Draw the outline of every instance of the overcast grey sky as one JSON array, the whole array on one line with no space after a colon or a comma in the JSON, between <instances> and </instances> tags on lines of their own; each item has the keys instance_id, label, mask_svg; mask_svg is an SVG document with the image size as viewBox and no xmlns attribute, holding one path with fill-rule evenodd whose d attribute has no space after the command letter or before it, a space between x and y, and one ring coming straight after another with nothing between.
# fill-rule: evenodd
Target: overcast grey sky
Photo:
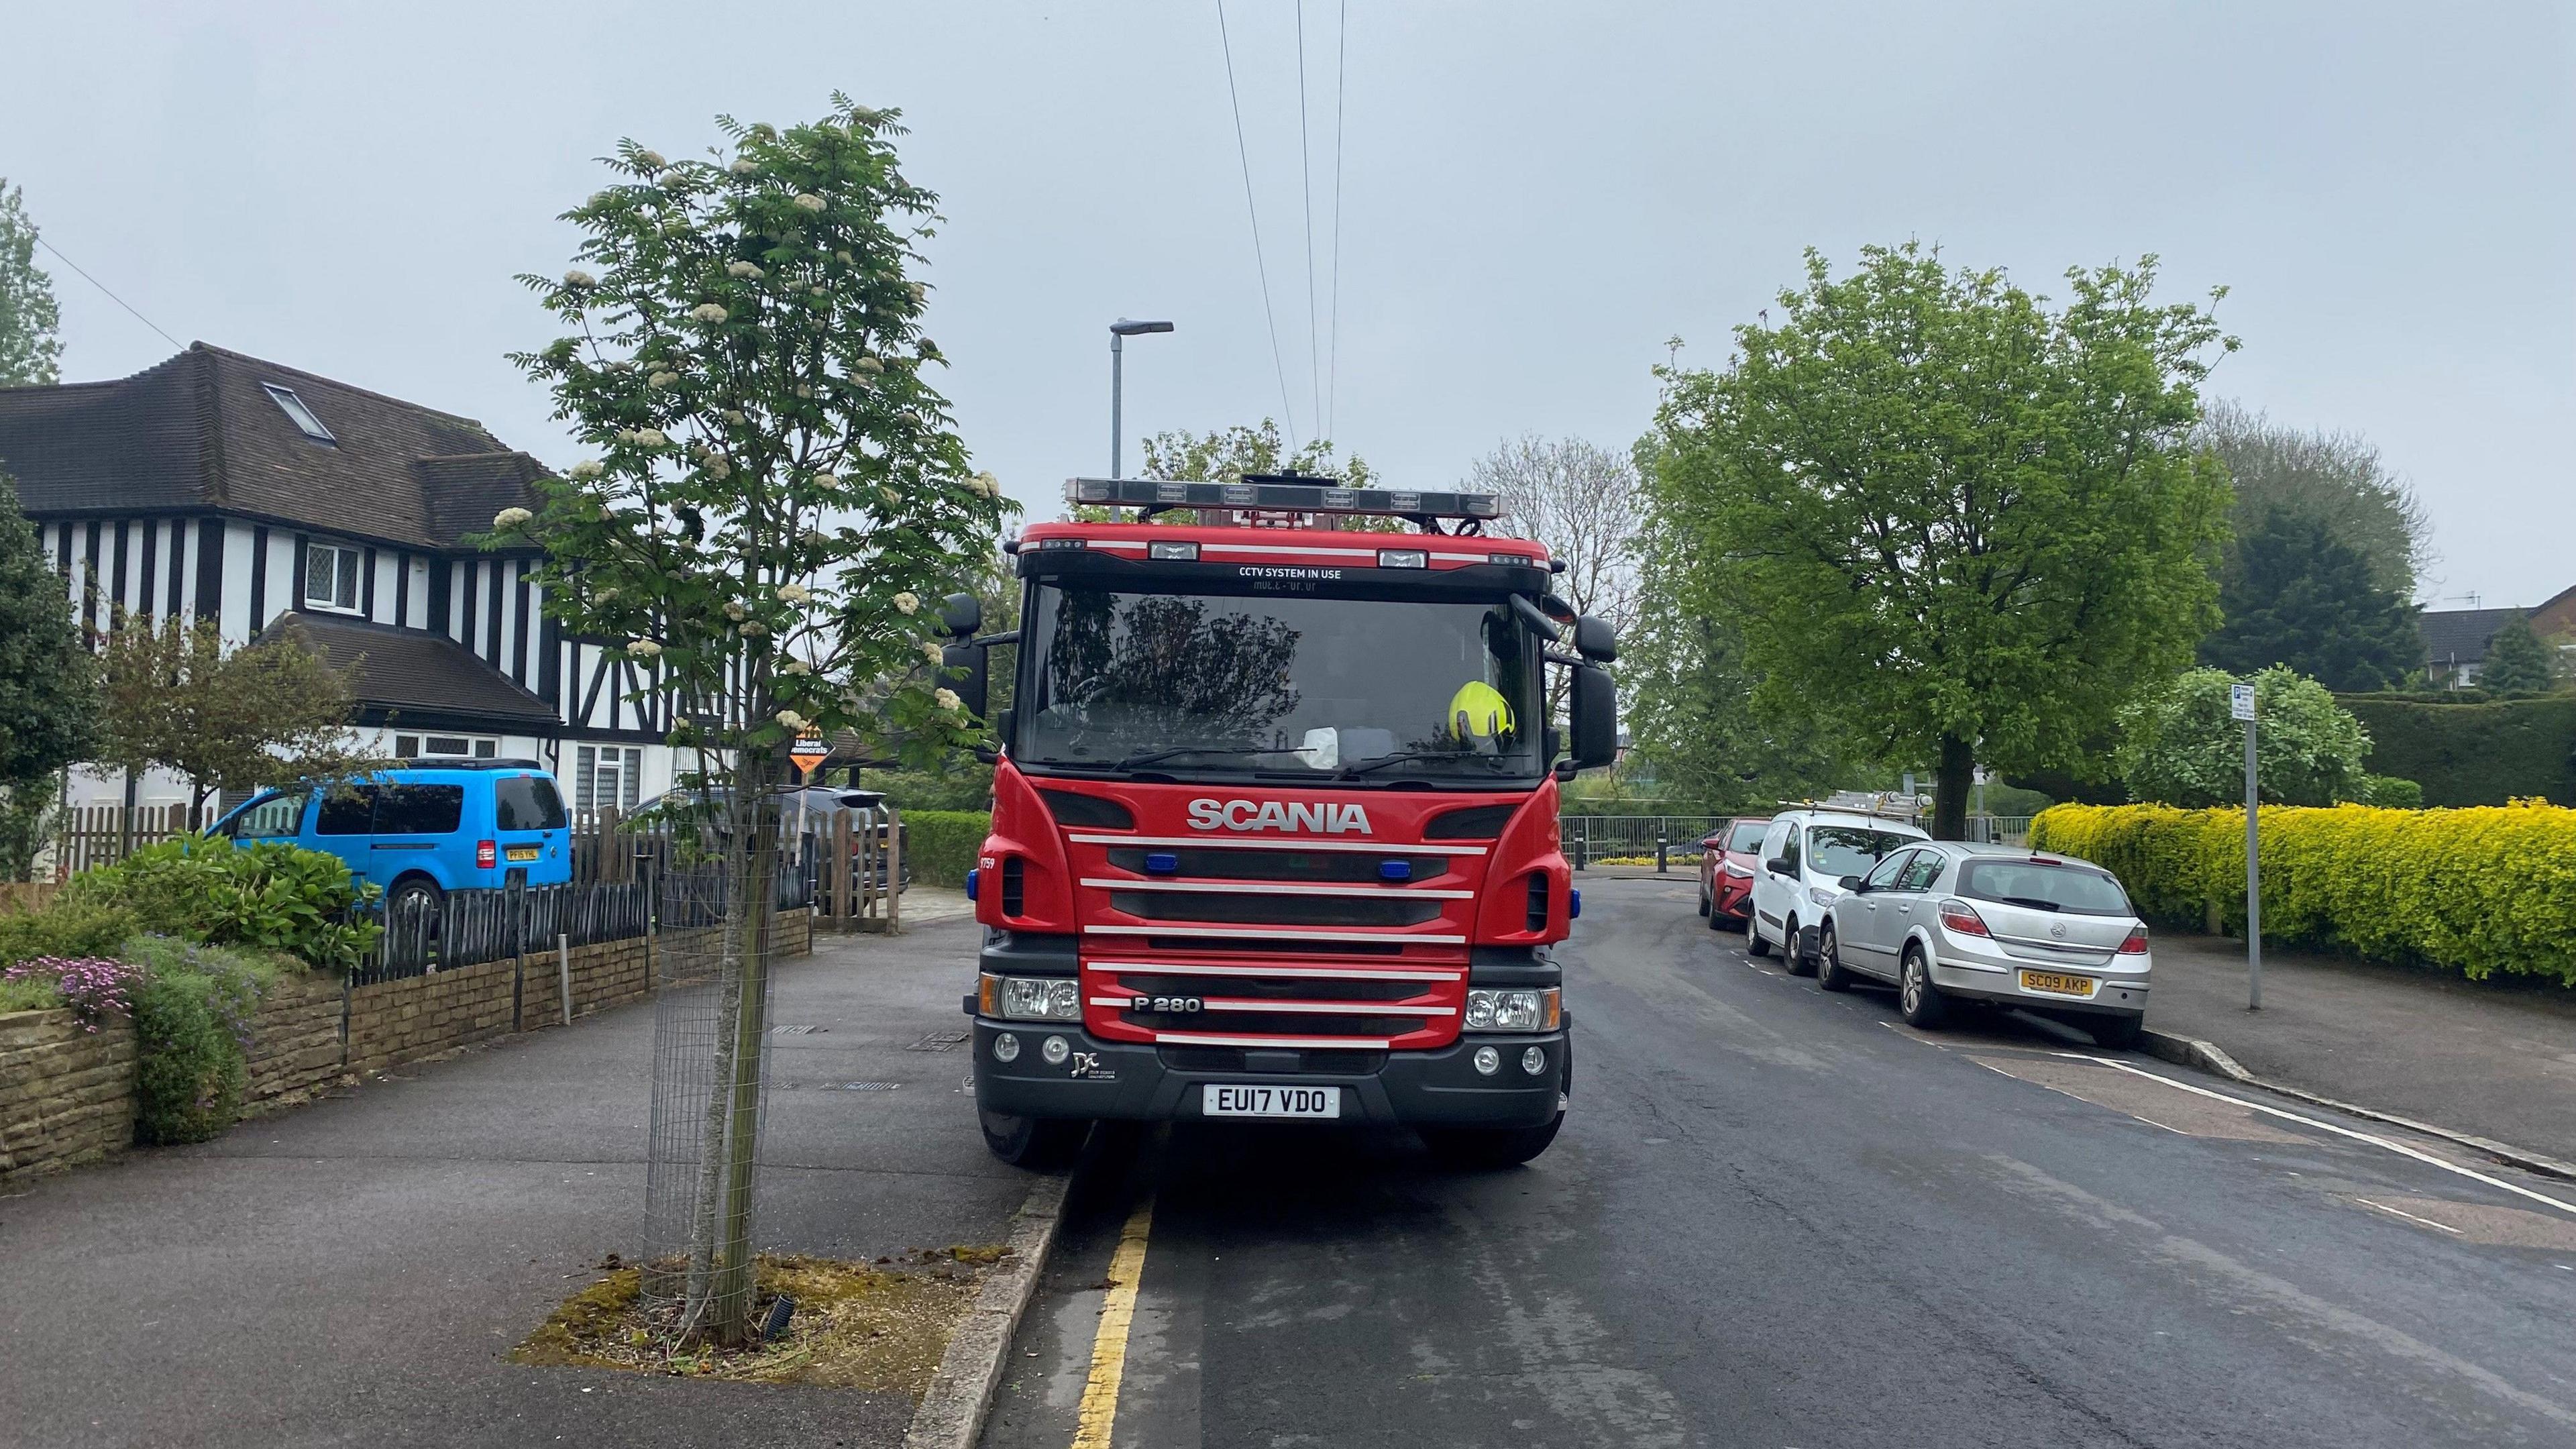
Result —
<instances>
[{"instance_id":1,"label":"overcast grey sky","mask_svg":"<svg viewBox=\"0 0 2576 1449\"><path fill-rule=\"evenodd\" d=\"M2221 318L2246 341L2213 388L2296 424L2362 432L2420 489L2437 524L2434 594L2531 605L2576 581L2576 497L2565 436L2576 379L2576 43L2561 5L1914 3L1779 5L1350 2L1343 106L1338 342L1309 330L1294 0L1229 0L1232 46L1288 394L1265 325L1214 3L706 5L87 3L18 8L0 90L0 162L53 243L162 327L468 415L560 467L570 456L544 400L502 358L549 335L513 273L560 271L572 241L554 215L600 183L593 160L624 134L676 156L715 142L711 118L810 119L835 88L906 113L906 170L944 196L929 329L956 364L945 380L970 447L1038 517L1052 516L1061 478L1106 468L1106 321L1123 313L1180 323L1129 350L1128 437L1274 416L1315 432L1314 333L1332 366L1334 433L1396 484L1448 483L1501 438L1528 430L1623 445L1646 426L1668 335L1706 365L1816 245L1846 263L1860 244L1917 236L2041 286L2067 266L2161 253L2174 297L2230 286ZM1318 313L1330 314L1337 0L1305 0ZM69 378L125 375L173 349L57 264Z\"/></svg>"}]
</instances>

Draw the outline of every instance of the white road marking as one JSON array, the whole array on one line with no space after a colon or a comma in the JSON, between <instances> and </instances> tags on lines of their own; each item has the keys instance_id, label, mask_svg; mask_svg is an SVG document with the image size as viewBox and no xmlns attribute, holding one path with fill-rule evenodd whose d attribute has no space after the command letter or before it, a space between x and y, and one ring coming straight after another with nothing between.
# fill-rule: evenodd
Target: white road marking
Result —
<instances>
[{"instance_id":1,"label":"white road marking","mask_svg":"<svg viewBox=\"0 0 2576 1449\"><path fill-rule=\"evenodd\" d=\"M2355 1197L2354 1201L2417 1223L2457 1235L2464 1233L2461 1229L2410 1213L2370 1199Z\"/></svg>"},{"instance_id":2,"label":"white road marking","mask_svg":"<svg viewBox=\"0 0 2576 1449\"><path fill-rule=\"evenodd\" d=\"M2113 1059L2075 1052L2058 1052L2058 1056L2089 1061L2164 1084L2178 1090L2221 1101L2359 1141L2532 1200L2576 1217L2576 1204L2449 1161L2398 1142L2269 1105L2186 1083Z\"/></svg>"}]
</instances>

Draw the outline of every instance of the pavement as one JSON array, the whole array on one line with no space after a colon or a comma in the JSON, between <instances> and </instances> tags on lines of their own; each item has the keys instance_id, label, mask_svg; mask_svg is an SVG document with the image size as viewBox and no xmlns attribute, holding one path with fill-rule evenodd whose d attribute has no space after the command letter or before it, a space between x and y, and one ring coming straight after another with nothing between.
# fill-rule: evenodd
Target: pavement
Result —
<instances>
[{"instance_id":1,"label":"pavement","mask_svg":"<svg viewBox=\"0 0 2576 1449\"><path fill-rule=\"evenodd\" d=\"M1703 925L1690 881L1594 876L1565 960L1579 1067L1565 1132L1525 1169L1471 1173L1435 1167L1408 1134L1211 1124L1097 1135L1039 1294L1023 1321L983 1443L993 1449L1086 1445L2205 1446L2576 1444L2576 1190L2430 1138L2092 1044L2079 1033L2011 1015L1970 1011L1942 1034L1905 1029L1886 990L1827 994Z\"/></svg>"},{"instance_id":2,"label":"pavement","mask_svg":"<svg viewBox=\"0 0 2576 1449\"><path fill-rule=\"evenodd\" d=\"M2243 940L2159 932L2153 942L2155 984L2147 1025L2163 1032L2211 1041L2259 1078L2352 1104L2491 1139L2567 1163L2576 1163L2576 991L2507 977L2479 982L2432 970L2345 960L2266 944L2263 966L2263 1008L2248 1011L2246 950Z\"/></svg>"},{"instance_id":3,"label":"pavement","mask_svg":"<svg viewBox=\"0 0 2576 1449\"><path fill-rule=\"evenodd\" d=\"M589 1445L895 1445L913 1414L906 1396L699 1382L602 1371L514 1366L503 1356L612 1252L634 1256L641 1227L654 1008L648 1001L418 1066L195 1147L152 1150L33 1184L0 1206L0 1442L56 1446ZM919 910L904 936L819 936L816 955L784 965L774 987L773 1024L817 1029L775 1037L758 1239L767 1247L848 1258L1003 1239L1035 1179L989 1158L975 1126L963 1057L924 1038L965 1028L958 1000L972 973L975 925Z\"/></svg>"}]
</instances>

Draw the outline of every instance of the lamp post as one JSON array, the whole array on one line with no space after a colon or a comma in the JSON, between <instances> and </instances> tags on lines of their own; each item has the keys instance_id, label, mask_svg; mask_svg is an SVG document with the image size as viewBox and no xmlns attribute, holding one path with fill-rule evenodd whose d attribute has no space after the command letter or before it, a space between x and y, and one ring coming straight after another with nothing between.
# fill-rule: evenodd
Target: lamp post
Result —
<instances>
[{"instance_id":1,"label":"lamp post","mask_svg":"<svg viewBox=\"0 0 2576 1449\"><path fill-rule=\"evenodd\" d=\"M1111 422L1112 440L1110 478L1121 478L1121 449L1123 390L1123 342L1126 336L1175 331L1171 321L1139 321L1121 318L1110 325L1113 374Z\"/></svg>"}]
</instances>

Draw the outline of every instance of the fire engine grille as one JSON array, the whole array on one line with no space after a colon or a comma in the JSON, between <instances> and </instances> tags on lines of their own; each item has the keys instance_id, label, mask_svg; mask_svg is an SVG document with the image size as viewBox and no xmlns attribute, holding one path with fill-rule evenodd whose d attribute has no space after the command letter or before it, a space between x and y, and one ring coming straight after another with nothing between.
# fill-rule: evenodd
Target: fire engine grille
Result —
<instances>
[{"instance_id":1,"label":"fire engine grille","mask_svg":"<svg viewBox=\"0 0 2576 1449\"><path fill-rule=\"evenodd\" d=\"M1399 846L1385 853L1349 851L1302 851L1283 849L1179 849L1167 852L1176 858L1175 874L1181 877L1291 883L1380 882L1383 862L1400 861L1406 865L1409 879L1420 882L1443 874L1450 866L1446 855L1404 854ZM1146 874L1147 849L1118 847L1105 852L1110 865L1135 874Z\"/></svg>"},{"instance_id":2,"label":"fire engine grille","mask_svg":"<svg viewBox=\"0 0 2576 1449\"><path fill-rule=\"evenodd\" d=\"M1350 1013L1229 1011L1183 1012L1121 1011L1119 1019L1131 1025L1154 1031L1326 1037L1394 1037L1438 1024L1442 1019L1407 1015L1371 1016L1361 1008Z\"/></svg>"},{"instance_id":3,"label":"fire engine grille","mask_svg":"<svg viewBox=\"0 0 2576 1449\"><path fill-rule=\"evenodd\" d=\"M1111 908L1132 917L1154 921L1190 921L1214 924L1254 924L1395 927L1417 925L1437 918L1442 913L1440 900L1409 897L1392 888L1384 895L1362 897L1181 892L1134 890L1112 891Z\"/></svg>"},{"instance_id":4,"label":"fire engine grille","mask_svg":"<svg viewBox=\"0 0 2576 1449\"><path fill-rule=\"evenodd\" d=\"M1266 977L1220 977L1121 970L1115 974L1116 989L1133 995L1221 997L1263 1000L1351 1002L1399 1002L1432 993L1438 984L1420 981L1390 981L1346 978Z\"/></svg>"},{"instance_id":5,"label":"fire engine grille","mask_svg":"<svg viewBox=\"0 0 2576 1449\"><path fill-rule=\"evenodd\" d=\"M1148 946L1155 951L1196 954L1228 953L1273 956L1285 954L1391 956L1400 955L1405 949L1401 940L1375 941L1309 941L1176 935L1153 935L1146 938Z\"/></svg>"}]
</instances>

